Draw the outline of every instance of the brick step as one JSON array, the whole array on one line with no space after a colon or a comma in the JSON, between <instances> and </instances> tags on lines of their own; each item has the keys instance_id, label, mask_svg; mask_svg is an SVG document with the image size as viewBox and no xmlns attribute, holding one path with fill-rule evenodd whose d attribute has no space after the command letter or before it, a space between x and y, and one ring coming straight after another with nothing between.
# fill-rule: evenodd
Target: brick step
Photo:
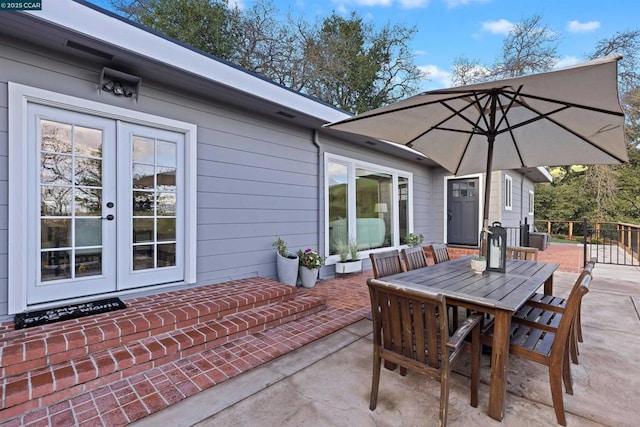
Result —
<instances>
[{"instance_id":1,"label":"brick step","mask_svg":"<svg viewBox=\"0 0 640 427\"><path fill-rule=\"evenodd\" d=\"M0 328L0 376L8 377L82 356L116 347L159 334L218 319L231 314L278 302L293 300L297 288L261 278L227 282L223 284L169 292L151 297L143 297L126 300L127 309L15 331L12 322L6 322Z\"/></svg>"},{"instance_id":2,"label":"brick step","mask_svg":"<svg viewBox=\"0 0 640 427\"><path fill-rule=\"evenodd\" d=\"M47 366L2 378L2 406L0 410L0 422L37 408L54 404L155 368L229 343L237 339L267 330L321 311L326 307L322 297L305 294L290 300L276 302L229 314L223 317L138 339L119 346L77 355Z\"/></svg>"}]
</instances>

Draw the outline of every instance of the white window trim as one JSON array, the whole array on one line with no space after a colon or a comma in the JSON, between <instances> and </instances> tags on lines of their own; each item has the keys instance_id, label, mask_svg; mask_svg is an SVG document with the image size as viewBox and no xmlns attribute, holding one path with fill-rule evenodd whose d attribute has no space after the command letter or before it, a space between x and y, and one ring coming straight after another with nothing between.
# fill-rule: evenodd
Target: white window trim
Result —
<instances>
[{"instance_id":1,"label":"white window trim","mask_svg":"<svg viewBox=\"0 0 640 427\"><path fill-rule=\"evenodd\" d=\"M505 174L505 180L504 182L505 188L504 195L505 193L504 210L509 211L513 210L513 178L510 176Z\"/></svg>"},{"instance_id":2,"label":"white window trim","mask_svg":"<svg viewBox=\"0 0 640 427\"><path fill-rule=\"evenodd\" d=\"M329 162L334 162L343 164L348 167L348 183L355 182L355 168L364 168L378 172L387 173L392 176L392 198L394 206L397 207L399 202L398 181L398 177L404 177L408 179L408 184L407 225L409 232L413 232L413 174L409 172L343 156L325 152L323 173L324 174L324 255L326 258L325 264L330 265L340 260L338 255L329 255L329 235L328 231L329 217L328 201L329 199L329 186L327 170ZM399 224L399 211L396 207L393 211L393 230L394 240L391 246L383 248L364 251L358 251L366 258L369 253L382 251L400 247ZM347 201L350 207L355 204L355 196L352 192L352 186L348 186L348 192ZM355 223L356 219L355 214L355 209L349 209L349 214L348 223Z\"/></svg>"},{"instance_id":3,"label":"white window trim","mask_svg":"<svg viewBox=\"0 0 640 427\"><path fill-rule=\"evenodd\" d=\"M28 170L27 148L27 103L35 103L132 123L183 133L185 137L185 278L184 283L196 283L197 213L197 171L197 125L101 103L15 83L8 82L9 151L8 244L11 249L8 253L8 313L13 314L25 311L27 304L26 286L27 274L28 244L25 238L29 225L26 217L27 207L27 178L24 171ZM45 304L32 307L37 308L48 306Z\"/></svg>"},{"instance_id":4,"label":"white window trim","mask_svg":"<svg viewBox=\"0 0 640 427\"><path fill-rule=\"evenodd\" d=\"M534 196L534 190L530 190L528 191L529 195L529 210L528 214L531 216L535 215L534 214L534 206L535 201Z\"/></svg>"}]
</instances>

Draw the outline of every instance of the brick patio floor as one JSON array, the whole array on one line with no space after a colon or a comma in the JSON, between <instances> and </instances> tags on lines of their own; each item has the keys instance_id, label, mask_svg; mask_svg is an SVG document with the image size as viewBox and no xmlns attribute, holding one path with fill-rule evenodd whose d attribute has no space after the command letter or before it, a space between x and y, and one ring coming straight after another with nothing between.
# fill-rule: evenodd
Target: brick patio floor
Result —
<instances>
[{"instance_id":1,"label":"brick patio floor","mask_svg":"<svg viewBox=\"0 0 640 427\"><path fill-rule=\"evenodd\" d=\"M92 391L73 397L68 400L39 408L24 414L0 414L5 426L117 426L126 425L204 390L214 386L360 320L368 314L370 302L365 280L372 275L370 270L362 273L319 282L314 288L297 290L301 294L319 295L325 298L326 309L297 320L257 333L245 336L218 347L199 352L148 370L126 379L112 382ZM558 244L552 243L547 250L539 253L539 261L559 262L561 271L578 272L582 265L582 248L577 245Z\"/></svg>"}]
</instances>

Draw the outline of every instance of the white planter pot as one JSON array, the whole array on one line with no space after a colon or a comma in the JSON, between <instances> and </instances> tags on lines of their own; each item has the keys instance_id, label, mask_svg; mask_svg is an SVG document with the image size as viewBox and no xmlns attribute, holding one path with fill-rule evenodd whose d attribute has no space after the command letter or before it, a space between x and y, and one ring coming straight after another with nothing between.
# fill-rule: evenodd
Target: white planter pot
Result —
<instances>
[{"instance_id":1,"label":"white planter pot","mask_svg":"<svg viewBox=\"0 0 640 427\"><path fill-rule=\"evenodd\" d=\"M319 269L315 268L311 269L306 267L299 267L299 272L301 280L302 286L308 288L314 287L318 277Z\"/></svg>"},{"instance_id":2,"label":"white planter pot","mask_svg":"<svg viewBox=\"0 0 640 427\"><path fill-rule=\"evenodd\" d=\"M276 251L277 257L277 267L278 281L292 286L296 286L297 282L298 271L299 261L298 257L292 258L283 257Z\"/></svg>"},{"instance_id":3,"label":"white planter pot","mask_svg":"<svg viewBox=\"0 0 640 427\"><path fill-rule=\"evenodd\" d=\"M362 270L362 260L354 260L356 261L340 262L335 263L335 270L336 274L345 274L349 273L358 272Z\"/></svg>"},{"instance_id":4,"label":"white planter pot","mask_svg":"<svg viewBox=\"0 0 640 427\"><path fill-rule=\"evenodd\" d=\"M475 274L482 274L486 269L486 260L482 260L472 259L471 262L471 267Z\"/></svg>"}]
</instances>

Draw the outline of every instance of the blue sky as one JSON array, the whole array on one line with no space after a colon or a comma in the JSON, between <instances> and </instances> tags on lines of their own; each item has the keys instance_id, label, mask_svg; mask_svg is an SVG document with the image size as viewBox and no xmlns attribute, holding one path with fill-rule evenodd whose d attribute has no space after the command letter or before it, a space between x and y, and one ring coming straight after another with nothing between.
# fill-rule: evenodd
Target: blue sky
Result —
<instances>
[{"instance_id":1,"label":"blue sky","mask_svg":"<svg viewBox=\"0 0 640 427\"><path fill-rule=\"evenodd\" d=\"M449 75L455 58L462 55L470 59L477 59L490 66L500 54L503 40L511 25L537 14L542 15L544 24L559 35L558 52L561 58L559 66L570 65L584 59L594 48L598 41L612 36L617 32L640 28L640 1L634 0L273 0L276 7L284 14L290 10L294 16L302 16L309 21L323 18L334 10L338 13L347 15L354 11L378 28L386 24L400 24L407 27L416 26L417 32L411 46L415 56L415 63L430 74L423 89L434 89L450 86ZM241 7L250 6L254 0L233 0ZM90 0L96 4L109 8L109 0Z\"/></svg>"}]
</instances>

